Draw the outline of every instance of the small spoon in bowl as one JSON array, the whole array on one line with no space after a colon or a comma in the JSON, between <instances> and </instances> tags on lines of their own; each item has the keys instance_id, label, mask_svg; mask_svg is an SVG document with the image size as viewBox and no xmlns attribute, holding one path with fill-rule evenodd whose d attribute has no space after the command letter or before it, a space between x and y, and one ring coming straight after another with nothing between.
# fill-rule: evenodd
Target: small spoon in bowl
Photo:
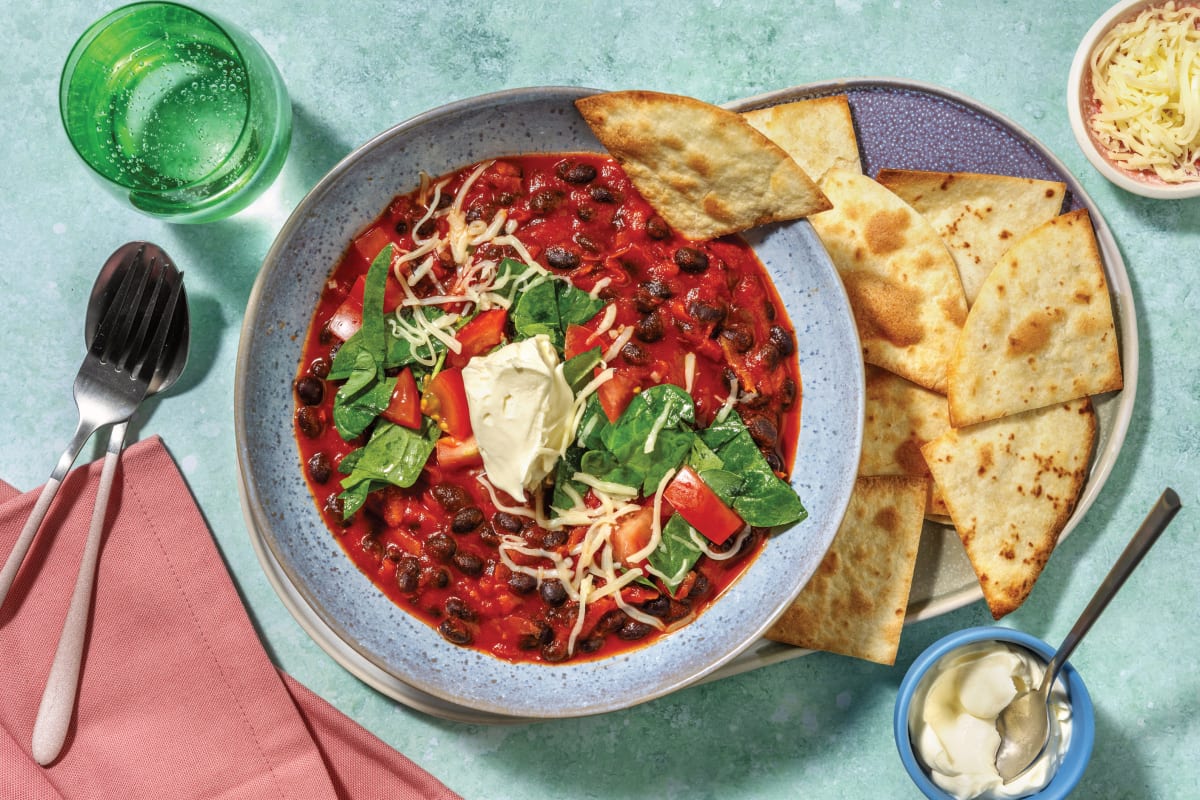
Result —
<instances>
[{"instance_id":1,"label":"small spoon in bowl","mask_svg":"<svg viewBox=\"0 0 1200 800\"><path fill-rule=\"evenodd\" d=\"M1049 693L1060 670L1084 636L1181 507L1177 494L1168 487L1160 497L1048 664L1039 687L1019 694L1002 710L996 721L996 728L1002 739L994 761L997 771L1006 784L1018 777L1031 767L1045 749L1049 738Z\"/></svg>"},{"instance_id":2,"label":"small spoon in bowl","mask_svg":"<svg viewBox=\"0 0 1200 800\"><path fill-rule=\"evenodd\" d=\"M38 763L46 766L57 757L65 740L75 703L95 578L109 496L130 419L114 424L111 429L92 515L77 579L32 734L31 751ZM160 248L148 242L129 242L111 255L97 277L90 295L85 324L85 339L90 349L109 306L116 300L117 288L135 260L140 259L158 263L163 268L175 269L170 257ZM185 289L180 285L179 296L168 318L157 323L169 325L164 346L147 388L146 397L169 389L183 373L189 350L190 326Z\"/></svg>"}]
</instances>

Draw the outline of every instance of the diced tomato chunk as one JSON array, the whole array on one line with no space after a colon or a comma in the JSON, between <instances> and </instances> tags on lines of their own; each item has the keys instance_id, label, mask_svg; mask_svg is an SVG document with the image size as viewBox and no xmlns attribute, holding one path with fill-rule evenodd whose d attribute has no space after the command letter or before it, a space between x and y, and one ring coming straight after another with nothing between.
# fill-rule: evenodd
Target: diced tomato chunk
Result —
<instances>
[{"instance_id":1,"label":"diced tomato chunk","mask_svg":"<svg viewBox=\"0 0 1200 800\"><path fill-rule=\"evenodd\" d=\"M420 407L420 397L414 376L409 368L404 368L397 377L396 384L388 406L381 415L396 424L416 430L421 428L422 418Z\"/></svg>"},{"instance_id":2,"label":"diced tomato chunk","mask_svg":"<svg viewBox=\"0 0 1200 800\"><path fill-rule=\"evenodd\" d=\"M632 400L639 386L618 370L610 380L604 382L596 390L600 404L610 422L616 422Z\"/></svg>"},{"instance_id":3,"label":"diced tomato chunk","mask_svg":"<svg viewBox=\"0 0 1200 800\"><path fill-rule=\"evenodd\" d=\"M437 461L440 466L450 469L482 465L482 458L475 438L471 436L464 440L460 440L445 434L436 442L436 451Z\"/></svg>"},{"instance_id":4,"label":"diced tomato chunk","mask_svg":"<svg viewBox=\"0 0 1200 800\"><path fill-rule=\"evenodd\" d=\"M715 544L721 544L745 525L740 516L722 501L720 497L708 486L690 466L684 465L672 479L662 495L685 520L703 535Z\"/></svg>"},{"instance_id":5,"label":"diced tomato chunk","mask_svg":"<svg viewBox=\"0 0 1200 800\"><path fill-rule=\"evenodd\" d=\"M591 330L580 325L570 324L565 332L564 358L568 360L590 349L597 345L588 341L593 334Z\"/></svg>"},{"instance_id":6,"label":"diced tomato chunk","mask_svg":"<svg viewBox=\"0 0 1200 800\"><path fill-rule=\"evenodd\" d=\"M454 367L462 367L473 357L487 353L503 341L507 319L507 310L500 308L482 312L469 321L457 334L456 338L461 345L461 350L458 354L451 351L447 353L446 363Z\"/></svg>"},{"instance_id":7,"label":"diced tomato chunk","mask_svg":"<svg viewBox=\"0 0 1200 800\"><path fill-rule=\"evenodd\" d=\"M447 367L436 374L427 384L421 398L421 411L434 419L442 430L460 441L472 438L472 430L464 384L461 369L454 367Z\"/></svg>"},{"instance_id":8,"label":"diced tomato chunk","mask_svg":"<svg viewBox=\"0 0 1200 800\"><path fill-rule=\"evenodd\" d=\"M617 525L610 538L614 559L628 566L633 566L630 562L631 557L649 544L652 535L653 515L653 507L647 505L638 511L624 517Z\"/></svg>"}]
</instances>

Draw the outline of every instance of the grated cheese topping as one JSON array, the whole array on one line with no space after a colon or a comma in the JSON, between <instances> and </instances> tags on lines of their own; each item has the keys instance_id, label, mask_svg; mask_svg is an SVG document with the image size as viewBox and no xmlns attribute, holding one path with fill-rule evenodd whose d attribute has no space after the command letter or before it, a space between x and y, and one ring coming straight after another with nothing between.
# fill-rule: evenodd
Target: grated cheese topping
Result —
<instances>
[{"instance_id":1,"label":"grated cheese topping","mask_svg":"<svg viewBox=\"0 0 1200 800\"><path fill-rule=\"evenodd\" d=\"M1200 9L1168 2L1161 6L1148 8L1133 19L1114 26L1099 42L1091 57L1092 93L1098 108L1089 121L1094 135L1114 163L1127 170L1151 172L1167 184L1200 180L1200 87Z\"/></svg>"}]
</instances>

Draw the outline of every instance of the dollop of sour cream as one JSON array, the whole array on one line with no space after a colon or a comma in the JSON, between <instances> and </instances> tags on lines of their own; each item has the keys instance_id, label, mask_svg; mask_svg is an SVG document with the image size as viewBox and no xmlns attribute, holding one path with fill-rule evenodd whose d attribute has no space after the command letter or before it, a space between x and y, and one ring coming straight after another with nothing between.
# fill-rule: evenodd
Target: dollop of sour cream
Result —
<instances>
[{"instance_id":1,"label":"dollop of sour cream","mask_svg":"<svg viewBox=\"0 0 1200 800\"><path fill-rule=\"evenodd\" d=\"M1062 679L1057 680L1051 692L1051 716L1050 739L1046 749L1030 769L1006 785L995 768L995 757L1001 741L995 726L998 715L1019 692L1039 686L1046 665L1024 648L991 641L970 645L949 653L930 669L914 696L909 725L914 749L936 785L959 800L987 800L1022 797L1042 789L1052 779L1069 744L1071 735L1071 710Z\"/></svg>"},{"instance_id":2,"label":"dollop of sour cream","mask_svg":"<svg viewBox=\"0 0 1200 800\"><path fill-rule=\"evenodd\" d=\"M551 341L545 334L506 345L486 355L473 358L464 366L462 373L471 424L491 484L516 499L523 499L525 488L535 488L554 468L559 457L575 436L572 417L573 393L563 374L562 365Z\"/></svg>"}]
</instances>

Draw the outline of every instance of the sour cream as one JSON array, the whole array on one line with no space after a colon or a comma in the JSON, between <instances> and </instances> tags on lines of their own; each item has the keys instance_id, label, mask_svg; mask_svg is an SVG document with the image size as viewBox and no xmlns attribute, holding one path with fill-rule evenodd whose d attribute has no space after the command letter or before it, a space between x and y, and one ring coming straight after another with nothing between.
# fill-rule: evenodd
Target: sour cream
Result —
<instances>
[{"instance_id":1,"label":"sour cream","mask_svg":"<svg viewBox=\"0 0 1200 800\"><path fill-rule=\"evenodd\" d=\"M564 376L557 352L547 335L537 336L504 346L485 356L471 358L462 372L471 423L488 478L493 485L516 499L524 499L524 489L536 487L554 468L559 457L574 438L572 407L574 396Z\"/></svg>"},{"instance_id":2,"label":"sour cream","mask_svg":"<svg viewBox=\"0 0 1200 800\"><path fill-rule=\"evenodd\" d=\"M1042 789L1053 778L1071 738L1071 710L1061 678L1051 691L1050 739L1047 748L1030 769L1006 785L993 764L1001 741L994 725L999 714L1019 692L1039 686L1045 665L1034 655L1020 647L996 642L980 642L949 653L932 667L914 696L909 725L914 748L934 783L959 800L987 800L1022 797Z\"/></svg>"}]
</instances>

